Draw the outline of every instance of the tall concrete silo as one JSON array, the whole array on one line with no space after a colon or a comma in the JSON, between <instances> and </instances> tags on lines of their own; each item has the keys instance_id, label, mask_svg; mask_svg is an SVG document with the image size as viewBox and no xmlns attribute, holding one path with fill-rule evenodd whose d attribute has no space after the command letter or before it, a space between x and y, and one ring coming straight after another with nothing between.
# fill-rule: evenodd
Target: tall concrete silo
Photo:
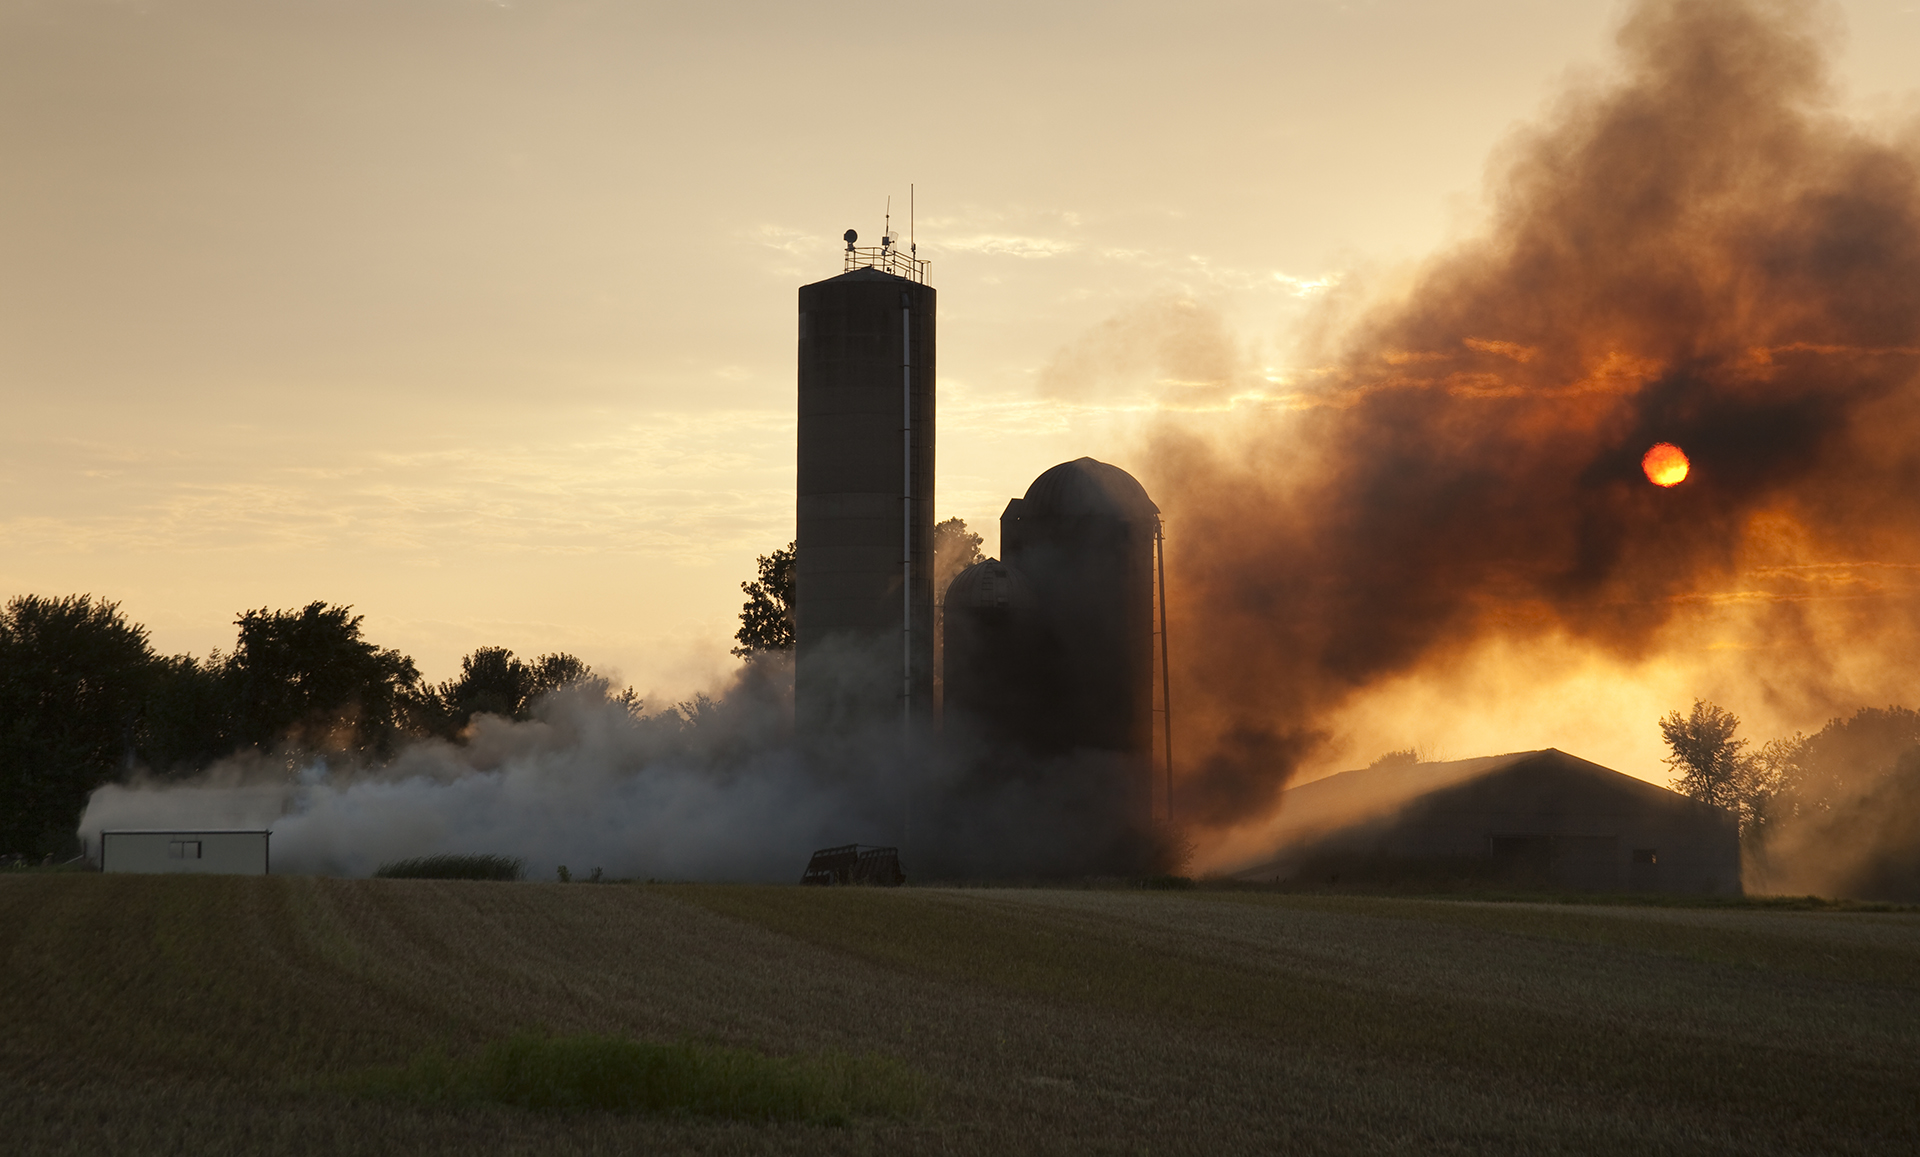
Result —
<instances>
[{"instance_id":1,"label":"tall concrete silo","mask_svg":"<svg viewBox=\"0 0 1920 1157\"><path fill-rule=\"evenodd\" d=\"M797 518L795 587L796 723L803 736L848 735L881 724L931 722L934 607L932 583L935 420L935 291L925 283L925 265L884 240L879 248L859 249L849 231L845 273L799 289Z\"/></svg>"}]
</instances>

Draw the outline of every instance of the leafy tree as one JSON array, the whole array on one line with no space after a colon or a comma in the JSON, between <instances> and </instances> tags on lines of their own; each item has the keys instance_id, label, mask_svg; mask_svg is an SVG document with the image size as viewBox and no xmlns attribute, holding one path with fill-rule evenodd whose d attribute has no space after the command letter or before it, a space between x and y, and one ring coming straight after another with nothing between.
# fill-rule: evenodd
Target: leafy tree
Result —
<instances>
[{"instance_id":1,"label":"leafy tree","mask_svg":"<svg viewBox=\"0 0 1920 1157\"><path fill-rule=\"evenodd\" d=\"M560 688L596 678L588 665L576 657L565 653L542 654L530 663L518 659L508 648L482 646L462 659L461 675L437 688L443 733L453 735L466 727L474 714L492 714L521 721L531 716L534 705L545 695Z\"/></svg>"},{"instance_id":2,"label":"leafy tree","mask_svg":"<svg viewBox=\"0 0 1920 1157\"><path fill-rule=\"evenodd\" d=\"M236 646L223 671L232 699L232 735L237 744L266 747L288 740L305 746L387 756L401 732L418 724L426 706L413 660L398 651L378 647L361 636L363 616L351 615L351 607L315 601L296 611L245 611L236 622L240 632Z\"/></svg>"},{"instance_id":3,"label":"leafy tree","mask_svg":"<svg viewBox=\"0 0 1920 1157\"><path fill-rule=\"evenodd\" d=\"M935 524L934 530L934 585L936 602L943 603L947 587L960 572L984 559L980 549L983 539L981 535L970 532L965 521L957 516Z\"/></svg>"},{"instance_id":4,"label":"leafy tree","mask_svg":"<svg viewBox=\"0 0 1920 1157\"><path fill-rule=\"evenodd\" d=\"M983 540L980 535L970 532L964 519L953 517L936 524L934 528L934 587L935 617L933 647L933 666L937 695L943 695L944 612L947 589L960 572L985 559L980 549Z\"/></svg>"},{"instance_id":5,"label":"leafy tree","mask_svg":"<svg viewBox=\"0 0 1920 1157\"><path fill-rule=\"evenodd\" d=\"M1854 794L1834 802L1829 813L1815 821L1829 842L1846 844L1852 862L1835 890L1848 896L1920 901L1920 810L1920 746L1910 747Z\"/></svg>"},{"instance_id":6,"label":"leafy tree","mask_svg":"<svg viewBox=\"0 0 1920 1157\"><path fill-rule=\"evenodd\" d=\"M474 714L487 713L511 718L517 717L524 707L531 691L531 675L526 666L505 647L481 647L462 658L460 676L441 685L438 694L448 710L453 728L463 728Z\"/></svg>"},{"instance_id":7,"label":"leafy tree","mask_svg":"<svg viewBox=\"0 0 1920 1157\"><path fill-rule=\"evenodd\" d=\"M598 678L589 665L572 655L565 653L551 653L542 655L533 660L529 667L533 678L533 688L531 701L560 688Z\"/></svg>"},{"instance_id":8,"label":"leafy tree","mask_svg":"<svg viewBox=\"0 0 1920 1157\"><path fill-rule=\"evenodd\" d=\"M134 761L145 700L152 688L158 665L143 627L129 622L114 603L79 595L61 598L15 597L0 612L0 851L39 855L66 854L89 793Z\"/></svg>"},{"instance_id":9,"label":"leafy tree","mask_svg":"<svg viewBox=\"0 0 1920 1157\"><path fill-rule=\"evenodd\" d=\"M1770 835L1775 823L1793 823L1792 835L1785 843L1787 871L1811 872L1802 881L1837 894L1882 899L1920 899L1920 771L1920 713L1904 707L1862 708L1850 716L1832 718L1817 733L1769 741L1753 761L1772 782L1762 832Z\"/></svg>"},{"instance_id":10,"label":"leafy tree","mask_svg":"<svg viewBox=\"0 0 1920 1157\"><path fill-rule=\"evenodd\" d=\"M197 770L234 750L231 690L226 678L227 659L217 650L202 662L186 655L157 659L144 711L139 748L141 759L150 769L163 775Z\"/></svg>"},{"instance_id":11,"label":"leafy tree","mask_svg":"<svg viewBox=\"0 0 1920 1157\"><path fill-rule=\"evenodd\" d=\"M1747 742L1733 737L1740 719L1720 707L1697 700L1686 717L1675 710L1659 722L1662 733L1671 753L1664 761L1675 770L1674 790L1697 800L1737 811Z\"/></svg>"},{"instance_id":12,"label":"leafy tree","mask_svg":"<svg viewBox=\"0 0 1920 1157\"><path fill-rule=\"evenodd\" d=\"M1902 756L1920 749L1920 713L1898 705L1885 708L1862 708L1849 717L1834 717L1814 736L1797 736L1781 743L1782 790L1795 813L1803 814L1830 810L1844 800L1868 790L1891 773Z\"/></svg>"},{"instance_id":13,"label":"leafy tree","mask_svg":"<svg viewBox=\"0 0 1920 1157\"><path fill-rule=\"evenodd\" d=\"M1714 705L1696 700L1687 717L1673 711L1661 721L1661 730L1671 752L1666 761L1678 773L1672 782L1674 789L1690 797L1734 811L1744 840L1758 850L1781 810L1781 797L1790 776L1796 741L1769 741L1757 752L1747 750L1747 740L1733 738L1740 724L1738 717Z\"/></svg>"},{"instance_id":14,"label":"leafy tree","mask_svg":"<svg viewBox=\"0 0 1920 1157\"><path fill-rule=\"evenodd\" d=\"M733 655L748 658L764 653L791 650L794 645L793 613L795 542L757 559L757 579L740 585L748 597L742 607ZM969 532L963 519L951 518L935 525L934 536L935 558L933 582L937 601L943 598L946 587L959 571L982 559L979 549L982 538Z\"/></svg>"},{"instance_id":15,"label":"leafy tree","mask_svg":"<svg viewBox=\"0 0 1920 1157\"><path fill-rule=\"evenodd\" d=\"M793 610L795 543L790 542L788 546L757 558L758 579L740 584L749 597L740 614L741 625L736 634L737 645L730 653L747 659L762 653L791 650L794 645Z\"/></svg>"},{"instance_id":16,"label":"leafy tree","mask_svg":"<svg viewBox=\"0 0 1920 1157\"><path fill-rule=\"evenodd\" d=\"M1784 815L1783 798L1787 790L1794 741L1775 739L1766 741L1757 752L1746 753L1740 763L1735 789L1742 834L1756 850L1763 844L1774 823Z\"/></svg>"}]
</instances>

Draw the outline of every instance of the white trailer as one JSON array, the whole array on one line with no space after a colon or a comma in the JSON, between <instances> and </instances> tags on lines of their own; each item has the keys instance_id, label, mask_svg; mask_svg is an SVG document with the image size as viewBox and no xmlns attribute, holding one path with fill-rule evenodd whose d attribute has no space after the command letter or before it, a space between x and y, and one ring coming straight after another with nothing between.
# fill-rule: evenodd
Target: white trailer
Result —
<instances>
[{"instance_id":1,"label":"white trailer","mask_svg":"<svg viewBox=\"0 0 1920 1157\"><path fill-rule=\"evenodd\" d=\"M100 863L102 872L264 875L269 872L268 830L117 830L100 832Z\"/></svg>"}]
</instances>

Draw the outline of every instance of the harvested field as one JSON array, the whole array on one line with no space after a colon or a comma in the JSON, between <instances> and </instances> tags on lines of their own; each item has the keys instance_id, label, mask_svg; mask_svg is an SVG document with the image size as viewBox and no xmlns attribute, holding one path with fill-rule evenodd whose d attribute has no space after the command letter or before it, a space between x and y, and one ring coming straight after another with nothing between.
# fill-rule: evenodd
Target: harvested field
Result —
<instances>
[{"instance_id":1,"label":"harvested field","mask_svg":"<svg viewBox=\"0 0 1920 1157\"><path fill-rule=\"evenodd\" d=\"M1920 914L1562 905L1244 893L517 884L430 880L23 875L0 880L0 1139L15 1152L613 1153L1458 1152L1906 1153L1920 1127ZM879 1054L922 1073L930 1093L923 1111L832 1125L418 1103L353 1093L358 1077L440 1050L458 1059L521 1033L606 1034L790 1056Z\"/></svg>"}]
</instances>

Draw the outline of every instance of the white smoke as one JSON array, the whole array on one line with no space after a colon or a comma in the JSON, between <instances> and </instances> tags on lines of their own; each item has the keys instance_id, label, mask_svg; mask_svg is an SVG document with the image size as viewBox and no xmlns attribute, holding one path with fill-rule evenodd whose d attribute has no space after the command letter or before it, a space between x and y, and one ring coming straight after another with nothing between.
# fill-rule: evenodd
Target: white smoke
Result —
<instances>
[{"instance_id":1,"label":"white smoke","mask_svg":"<svg viewBox=\"0 0 1920 1157\"><path fill-rule=\"evenodd\" d=\"M335 766L316 759L293 773L228 762L185 784L143 782L99 788L83 817L81 834L97 841L99 831L126 828L268 828L274 872L366 876L385 862L440 853L500 854L523 858L529 879L552 879L561 864L577 875L598 867L614 878L795 881L812 849L839 842L893 842L898 832L883 795L862 788L894 770L877 762L898 744L862 745L831 760L832 782L810 773L790 741L780 691L786 671L764 670L736 685L724 700L639 718L592 688L563 690L544 701L530 722L479 715L461 744L421 740L377 769Z\"/></svg>"}]
</instances>

